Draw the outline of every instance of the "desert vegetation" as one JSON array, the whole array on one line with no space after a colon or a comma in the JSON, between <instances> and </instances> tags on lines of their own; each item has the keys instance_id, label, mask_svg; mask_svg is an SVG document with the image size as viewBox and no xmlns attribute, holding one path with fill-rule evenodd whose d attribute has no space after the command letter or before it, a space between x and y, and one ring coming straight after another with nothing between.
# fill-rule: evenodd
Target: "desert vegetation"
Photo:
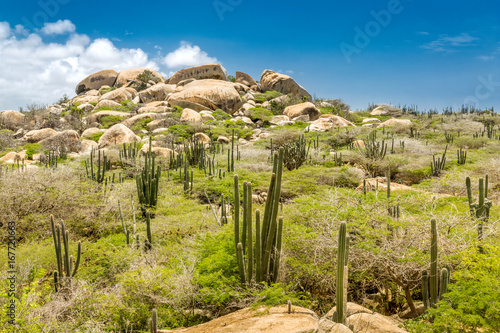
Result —
<instances>
[{"instance_id":1,"label":"desert vegetation","mask_svg":"<svg viewBox=\"0 0 500 333\"><path fill-rule=\"evenodd\" d=\"M26 159L0 165L0 223L4 229L8 220L17 222L17 321L20 332L147 332L152 314L157 328L168 329L192 326L249 306L291 304L309 308L321 316L337 305L335 320L345 322L345 299L389 316L399 316L401 327L410 332L498 332L500 328L500 287L499 188L500 117L492 110L419 111L414 107L401 107L397 122L383 127L377 125L395 117L370 114L377 105L353 113L341 100L313 100L322 115L342 116L354 126L335 127L322 131L312 131L308 120L278 124L272 117L283 112L285 107L305 101L292 96L282 108L275 99L286 95L272 90L256 94L255 102L272 104L248 109L254 126L217 108L205 122L182 122L183 107L177 106L162 118L165 128L155 132L148 126L154 119L141 120L130 126L142 141L118 144L80 154L55 152L37 143L27 143L11 129L0 129L0 156L26 149ZM64 126L82 132L89 126L82 120L100 111L110 110L135 114L142 105L129 100L86 113L65 98L60 101ZM59 129L61 125L33 106L26 115L25 126L37 127L44 121ZM130 117L110 114L99 119L99 129L107 129ZM158 82L147 73L133 84L141 91ZM1 281L7 281L8 269L6 253L0 257ZM87 137L100 143L104 132L95 131ZM0 306L7 306L7 296L3 288ZM366 118L373 118L375 126L362 126ZM7 333L7 318L1 316L0 324ZM155 153L157 148L166 149L168 154ZM38 163L25 164L30 157ZM102 94L117 90L107 87Z\"/></svg>"}]
</instances>

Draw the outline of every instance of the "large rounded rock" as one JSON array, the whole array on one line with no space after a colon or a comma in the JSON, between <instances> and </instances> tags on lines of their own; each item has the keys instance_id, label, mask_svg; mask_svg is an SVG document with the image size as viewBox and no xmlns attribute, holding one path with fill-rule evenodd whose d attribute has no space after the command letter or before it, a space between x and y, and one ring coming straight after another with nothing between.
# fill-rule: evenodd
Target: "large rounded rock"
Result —
<instances>
[{"instance_id":1,"label":"large rounded rock","mask_svg":"<svg viewBox=\"0 0 500 333\"><path fill-rule=\"evenodd\" d=\"M402 109L389 105L384 104L377 107L373 110L371 111L370 115L375 116L386 116L399 117L403 115Z\"/></svg>"},{"instance_id":2,"label":"large rounded rock","mask_svg":"<svg viewBox=\"0 0 500 333\"><path fill-rule=\"evenodd\" d=\"M165 101L170 93L174 93L176 86L171 84L159 83L149 88L139 92L139 96L142 103L149 103L155 101Z\"/></svg>"},{"instance_id":3,"label":"large rounded rock","mask_svg":"<svg viewBox=\"0 0 500 333\"><path fill-rule=\"evenodd\" d=\"M197 66L189 68L182 69L175 73L172 77L168 79L168 84L176 84L184 80L189 79L203 80L204 79L211 79L227 81L227 73L223 66L219 64L209 64L205 65Z\"/></svg>"},{"instance_id":4,"label":"large rounded rock","mask_svg":"<svg viewBox=\"0 0 500 333\"><path fill-rule=\"evenodd\" d=\"M392 318L384 316L380 314L376 313L372 314L366 313L358 313L351 316L347 317L346 322L347 326L351 326L354 333L368 332L375 333L407 333L407 331L403 329L398 327L399 323L395 322Z\"/></svg>"},{"instance_id":5,"label":"large rounded rock","mask_svg":"<svg viewBox=\"0 0 500 333\"><path fill-rule=\"evenodd\" d=\"M318 326L318 320L316 314L310 310L292 305L292 312L288 313L286 306L280 306L269 308L262 306L256 309L246 308L218 318L206 323L187 328L181 328L169 331L158 331L162 332L189 333L274 333L282 332L293 333L307 333L314 332Z\"/></svg>"},{"instance_id":6,"label":"large rounded rock","mask_svg":"<svg viewBox=\"0 0 500 333\"><path fill-rule=\"evenodd\" d=\"M81 146L80 138L77 132L73 130L65 130L67 131L60 132L52 136L40 141L43 147L50 151L56 151L60 152L63 146L67 152L80 152Z\"/></svg>"},{"instance_id":7,"label":"large rounded rock","mask_svg":"<svg viewBox=\"0 0 500 333\"><path fill-rule=\"evenodd\" d=\"M28 132L24 135L23 140L29 143L36 143L48 138L49 138L57 134L58 132L51 128L45 128L43 129L37 130L33 130Z\"/></svg>"},{"instance_id":8,"label":"large rounded rock","mask_svg":"<svg viewBox=\"0 0 500 333\"><path fill-rule=\"evenodd\" d=\"M305 102L307 103L303 103L294 105L287 107L282 114L287 116L291 119L304 115L308 115L310 120L313 121L318 119L321 115L321 114L320 110L316 108L314 104L310 102Z\"/></svg>"},{"instance_id":9,"label":"large rounded rock","mask_svg":"<svg viewBox=\"0 0 500 333\"><path fill-rule=\"evenodd\" d=\"M121 106L121 104L111 100L100 100L95 107L95 110L97 110L101 108L116 108Z\"/></svg>"},{"instance_id":10,"label":"large rounded rock","mask_svg":"<svg viewBox=\"0 0 500 333\"><path fill-rule=\"evenodd\" d=\"M271 71L272 70L266 70L262 73L260 83L262 91L276 91L280 92L284 94L289 94L294 95L302 99L305 95L308 101L312 101L312 96L301 86L292 78L289 76Z\"/></svg>"},{"instance_id":11,"label":"large rounded rock","mask_svg":"<svg viewBox=\"0 0 500 333\"><path fill-rule=\"evenodd\" d=\"M244 73L245 72L236 71L236 82L244 85L250 87L257 85L256 81L248 74Z\"/></svg>"},{"instance_id":12,"label":"large rounded rock","mask_svg":"<svg viewBox=\"0 0 500 333\"><path fill-rule=\"evenodd\" d=\"M76 87L75 91L77 95L86 91L94 89L100 89L103 85L113 86L117 78L118 73L114 70L103 70L96 73L90 75L81 81Z\"/></svg>"},{"instance_id":13,"label":"large rounded rock","mask_svg":"<svg viewBox=\"0 0 500 333\"><path fill-rule=\"evenodd\" d=\"M14 131L18 129L24 124L25 116L25 115L17 111L9 110L5 111L0 112L0 128L2 128L9 129Z\"/></svg>"},{"instance_id":14,"label":"large rounded rock","mask_svg":"<svg viewBox=\"0 0 500 333\"><path fill-rule=\"evenodd\" d=\"M120 145L124 143L139 142L141 139L131 130L123 124L116 124L107 130L99 139L98 144L99 149L115 145Z\"/></svg>"},{"instance_id":15,"label":"large rounded rock","mask_svg":"<svg viewBox=\"0 0 500 333\"><path fill-rule=\"evenodd\" d=\"M91 127L93 128L89 128L84 131L81 136L83 138L91 138L96 134L103 132L105 132L105 129L100 129L96 127Z\"/></svg>"},{"instance_id":16,"label":"large rounded rock","mask_svg":"<svg viewBox=\"0 0 500 333\"><path fill-rule=\"evenodd\" d=\"M343 118L338 116L332 115L322 115L320 118L310 124L306 129L306 131L326 131L335 128L340 127L355 126L354 124Z\"/></svg>"},{"instance_id":17,"label":"large rounded rock","mask_svg":"<svg viewBox=\"0 0 500 333\"><path fill-rule=\"evenodd\" d=\"M134 99L137 95L137 94L136 90L132 88L123 87L111 91L103 95L99 98L99 101L108 100L113 101L117 103L120 103L125 101Z\"/></svg>"},{"instance_id":18,"label":"large rounded rock","mask_svg":"<svg viewBox=\"0 0 500 333\"><path fill-rule=\"evenodd\" d=\"M151 148L151 152L155 154L155 156L166 159L170 159L171 156L175 156L176 154L171 149L162 147L156 147L152 146ZM146 156L147 153L148 155L149 149L149 144L144 144L139 152L141 156Z\"/></svg>"},{"instance_id":19,"label":"large rounded rock","mask_svg":"<svg viewBox=\"0 0 500 333\"><path fill-rule=\"evenodd\" d=\"M84 154L88 154L92 152L92 150L96 150L98 149L98 145L96 141L90 140L85 139L81 141L81 148L80 153Z\"/></svg>"},{"instance_id":20,"label":"large rounded rock","mask_svg":"<svg viewBox=\"0 0 500 333\"><path fill-rule=\"evenodd\" d=\"M152 74L155 77L160 81L158 82L163 82L165 81L162 75L155 71L155 70L148 68L140 67L142 68L138 68L123 70L119 72L116 81L116 86L120 87L123 86L127 86L131 81L135 81L139 75L143 74L145 70L149 70Z\"/></svg>"},{"instance_id":21,"label":"large rounded rock","mask_svg":"<svg viewBox=\"0 0 500 333\"><path fill-rule=\"evenodd\" d=\"M411 120L407 119L397 119L391 118L393 119L389 119L382 123L377 126L380 127L393 127L397 126L398 127L410 127L412 124Z\"/></svg>"},{"instance_id":22,"label":"large rounded rock","mask_svg":"<svg viewBox=\"0 0 500 333\"><path fill-rule=\"evenodd\" d=\"M186 108L184 109L183 110L180 119L180 121L190 123L200 123L202 120L202 116L197 112L191 109L187 108Z\"/></svg>"},{"instance_id":23,"label":"large rounded rock","mask_svg":"<svg viewBox=\"0 0 500 333\"><path fill-rule=\"evenodd\" d=\"M197 142L205 144L210 144L211 140L209 136L204 133L200 132L196 133L193 136L194 141Z\"/></svg>"},{"instance_id":24,"label":"large rounded rock","mask_svg":"<svg viewBox=\"0 0 500 333\"><path fill-rule=\"evenodd\" d=\"M203 106L207 109L212 110L221 109L230 114L232 114L237 111L244 104L237 90L234 88L233 83L219 80L208 79L206 80L197 80L190 83L183 87L178 88L170 97L169 101L171 105L179 105L177 101L185 101L198 104Z\"/></svg>"}]
</instances>

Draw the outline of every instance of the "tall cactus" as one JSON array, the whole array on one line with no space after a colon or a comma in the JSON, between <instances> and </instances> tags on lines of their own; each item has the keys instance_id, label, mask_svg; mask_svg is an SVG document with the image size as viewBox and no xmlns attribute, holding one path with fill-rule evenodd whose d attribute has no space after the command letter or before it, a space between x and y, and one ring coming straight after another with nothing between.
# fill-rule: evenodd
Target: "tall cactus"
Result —
<instances>
[{"instance_id":1,"label":"tall cactus","mask_svg":"<svg viewBox=\"0 0 500 333\"><path fill-rule=\"evenodd\" d=\"M76 261L75 263L72 256L69 255L69 232L66 228L64 222L59 225L55 224L53 215L51 215L51 226L55 249L58 269L54 273L54 283L55 291L58 292L61 287L68 286L71 284L71 280L75 275L79 266L81 255L81 243L78 241L78 247ZM64 247L64 252L63 254L61 243Z\"/></svg>"},{"instance_id":2,"label":"tall cactus","mask_svg":"<svg viewBox=\"0 0 500 333\"><path fill-rule=\"evenodd\" d=\"M438 238L436 219L431 219L431 264L430 275L428 275L427 271L422 272L422 295L425 310L429 307L435 307L441 298L443 294L447 292L447 286L449 282L450 273L448 267L442 268L439 276L437 263L438 259L438 246L437 248ZM441 281L439 286L438 279Z\"/></svg>"},{"instance_id":3,"label":"tall cactus","mask_svg":"<svg viewBox=\"0 0 500 333\"><path fill-rule=\"evenodd\" d=\"M145 217L147 208L155 208L157 204L159 181L161 174L161 170L160 166L155 166L155 156L151 149L151 137L150 139L149 150L147 155L146 155L144 168L136 177L137 192L138 194L139 200L143 214Z\"/></svg>"},{"instance_id":4,"label":"tall cactus","mask_svg":"<svg viewBox=\"0 0 500 333\"><path fill-rule=\"evenodd\" d=\"M438 253L437 242L437 228L435 219L431 219L431 258L430 283L430 307L434 307L438 301L438 284L437 257Z\"/></svg>"},{"instance_id":5,"label":"tall cactus","mask_svg":"<svg viewBox=\"0 0 500 333\"><path fill-rule=\"evenodd\" d=\"M97 165L95 165L95 151L96 150L92 149L89 159L85 161L85 165L87 177L99 183L103 183L106 179L105 174L106 171L111 170L111 161L107 160L107 157L103 151L101 155L101 150L98 151Z\"/></svg>"},{"instance_id":6,"label":"tall cactus","mask_svg":"<svg viewBox=\"0 0 500 333\"><path fill-rule=\"evenodd\" d=\"M157 333L157 311L158 310L154 309L152 311L152 316L148 320L149 325L150 333Z\"/></svg>"},{"instance_id":7,"label":"tall cactus","mask_svg":"<svg viewBox=\"0 0 500 333\"><path fill-rule=\"evenodd\" d=\"M239 181L237 174L234 177L235 184L234 207L234 224L235 242L240 278L243 283L250 284L255 277L255 282L275 282L279 273L279 262L282 243L283 223L282 217L278 220L277 216L279 208L279 200L281 188L281 182L283 166L283 149L280 149L279 154L274 155L274 166L265 206L263 218L261 220L261 214L259 210L256 211L255 227L255 245L252 218L252 186L250 182L243 182L243 212L241 230L240 227L240 206Z\"/></svg>"},{"instance_id":8,"label":"tall cactus","mask_svg":"<svg viewBox=\"0 0 500 333\"><path fill-rule=\"evenodd\" d=\"M345 278L346 278L346 269L348 258L348 239L346 229L346 223L342 222L340 226L338 239L337 262L336 285L336 310L337 316L333 319L338 323L345 323L346 315L346 306L345 302L346 296L345 292L347 282Z\"/></svg>"}]
</instances>

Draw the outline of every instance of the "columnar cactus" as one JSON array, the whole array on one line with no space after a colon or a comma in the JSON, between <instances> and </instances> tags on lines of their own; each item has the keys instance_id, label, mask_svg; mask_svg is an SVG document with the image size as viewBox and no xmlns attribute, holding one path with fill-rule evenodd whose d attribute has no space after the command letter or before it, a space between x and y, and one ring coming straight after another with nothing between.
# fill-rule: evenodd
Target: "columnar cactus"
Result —
<instances>
[{"instance_id":1,"label":"columnar cactus","mask_svg":"<svg viewBox=\"0 0 500 333\"><path fill-rule=\"evenodd\" d=\"M54 218L51 214L51 226L55 249L58 269L54 273L54 283L55 291L58 292L62 286L71 284L71 278L75 276L79 266L81 255L81 243L78 241L78 247L76 261L75 263L72 256L69 255L69 231L65 229L64 221L59 225L55 225ZM64 254L62 251L61 242L64 246Z\"/></svg>"},{"instance_id":2,"label":"columnar cactus","mask_svg":"<svg viewBox=\"0 0 500 333\"><path fill-rule=\"evenodd\" d=\"M345 292L347 282L345 275L348 258L348 239L346 229L346 223L342 222L340 226L338 242L337 259L336 289L336 310L337 316L333 319L338 323L345 323L346 315L345 301L346 297Z\"/></svg>"},{"instance_id":3,"label":"columnar cactus","mask_svg":"<svg viewBox=\"0 0 500 333\"><path fill-rule=\"evenodd\" d=\"M283 220L277 218L279 207L279 200L281 188L281 179L283 167L283 150L281 149L275 156L273 174L271 180L265 206L264 214L262 221L260 211L256 210L255 233L255 250L254 247L252 213L252 186L250 182L243 182L243 204L242 225L240 231L240 199L238 182L239 180L237 175L234 176L235 185L234 222L235 244L241 282L250 284L255 277L255 282L275 282L279 272L279 263L282 241Z\"/></svg>"},{"instance_id":4,"label":"columnar cactus","mask_svg":"<svg viewBox=\"0 0 500 333\"><path fill-rule=\"evenodd\" d=\"M457 164L460 165L464 165L466 162L467 156L467 152L466 150L462 150L462 148L461 147L458 151L457 149Z\"/></svg>"},{"instance_id":5,"label":"columnar cactus","mask_svg":"<svg viewBox=\"0 0 500 333\"><path fill-rule=\"evenodd\" d=\"M146 155L144 168L136 177L137 191L142 212L144 217L146 215L146 211L148 208L152 208L156 207L157 203L159 180L161 176L161 171L160 166L155 166L155 156L151 149L151 138L150 142L148 154Z\"/></svg>"},{"instance_id":6,"label":"columnar cactus","mask_svg":"<svg viewBox=\"0 0 500 333\"><path fill-rule=\"evenodd\" d=\"M438 285L437 256L438 252L437 243L437 228L435 219L431 219L431 259L430 282L430 306L433 308L438 301Z\"/></svg>"},{"instance_id":7,"label":"columnar cactus","mask_svg":"<svg viewBox=\"0 0 500 333\"><path fill-rule=\"evenodd\" d=\"M438 157L437 160L434 154L433 156L433 160L431 163L431 171L433 176L438 176L440 175L442 170L444 170L446 159L447 145L441 158Z\"/></svg>"},{"instance_id":8,"label":"columnar cactus","mask_svg":"<svg viewBox=\"0 0 500 333\"><path fill-rule=\"evenodd\" d=\"M469 206L472 217L473 215L478 221L478 237L481 241L483 237L483 224L488 221L489 217L489 213L492 203L488 198L488 175L486 175L484 179L482 178L479 179L479 197L477 202L474 202L472 196L471 181L469 177L466 178L466 184L468 199Z\"/></svg>"},{"instance_id":9,"label":"columnar cactus","mask_svg":"<svg viewBox=\"0 0 500 333\"><path fill-rule=\"evenodd\" d=\"M157 310L155 309L153 309L151 318L148 319L149 325L150 333L157 333Z\"/></svg>"}]
</instances>

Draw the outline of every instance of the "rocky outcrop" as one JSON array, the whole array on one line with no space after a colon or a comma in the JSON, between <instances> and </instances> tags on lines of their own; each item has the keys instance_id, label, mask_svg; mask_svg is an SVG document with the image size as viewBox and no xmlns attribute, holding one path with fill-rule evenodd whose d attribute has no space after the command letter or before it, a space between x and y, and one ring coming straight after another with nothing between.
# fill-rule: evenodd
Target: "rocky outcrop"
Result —
<instances>
[{"instance_id":1,"label":"rocky outcrop","mask_svg":"<svg viewBox=\"0 0 500 333\"><path fill-rule=\"evenodd\" d=\"M36 143L48 138L49 138L57 134L57 133L58 132L51 128L46 128L38 130L33 130L26 133L23 138L24 141L30 143Z\"/></svg>"},{"instance_id":2,"label":"rocky outcrop","mask_svg":"<svg viewBox=\"0 0 500 333\"><path fill-rule=\"evenodd\" d=\"M310 120L313 121L318 119L321 115L321 114L320 110L316 108L314 104L310 102L305 102L307 103L303 103L294 105L287 107L282 114L287 116L291 119L298 117L302 115L308 115Z\"/></svg>"},{"instance_id":3,"label":"rocky outcrop","mask_svg":"<svg viewBox=\"0 0 500 333\"><path fill-rule=\"evenodd\" d=\"M50 151L56 151L60 152L63 145L67 152L80 152L81 146L80 137L76 131L72 130L65 130L67 131L60 132L45 139L40 141L40 144L46 149Z\"/></svg>"},{"instance_id":4,"label":"rocky outcrop","mask_svg":"<svg viewBox=\"0 0 500 333\"><path fill-rule=\"evenodd\" d=\"M236 82L244 85L250 87L257 86L257 84L255 80L248 74L244 73L245 72L236 71Z\"/></svg>"},{"instance_id":5,"label":"rocky outcrop","mask_svg":"<svg viewBox=\"0 0 500 333\"><path fill-rule=\"evenodd\" d=\"M392 118L394 119L389 119L382 123L377 126L379 127L410 127L412 124L411 120L407 119L396 119Z\"/></svg>"},{"instance_id":6,"label":"rocky outcrop","mask_svg":"<svg viewBox=\"0 0 500 333\"><path fill-rule=\"evenodd\" d=\"M142 103L149 103L155 101L165 101L170 93L174 92L177 86L171 84L159 83L149 88L139 92L139 96Z\"/></svg>"},{"instance_id":7,"label":"rocky outcrop","mask_svg":"<svg viewBox=\"0 0 500 333\"><path fill-rule=\"evenodd\" d=\"M210 144L211 140L209 136L203 133L199 132L200 133L195 133L193 136L194 141L197 142L205 144Z\"/></svg>"},{"instance_id":8,"label":"rocky outcrop","mask_svg":"<svg viewBox=\"0 0 500 333\"><path fill-rule=\"evenodd\" d=\"M289 94L294 95L301 99L306 96L308 101L312 101L312 96L301 86L292 78L289 76L271 71L272 70L265 70L261 76L260 84L262 92L269 91L276 91L280 92L284 94Z\"/></svg>"},{"instance_id":9,"label":"rocky outcrop","mask_svg":"<svg viewBox=\"0 0 500 333\"><path fill-rule=\"evenodd\" d=\"M202 119L202 116L197 112L191 109L187 108L186 108L184 109L183 110L180 119L181 122L194 123L201 123Z\"/></svg>"},{"instance_id":10,"label":"rocky outcrop","mask_svg":"<svg viewBox=\"0 0 500 333\"><path fill-rule=\"evenodd\" d=\"M141 139L131 130L123 124L116 124L107 130L99 139L98 144L99 149L115 145L120 145L124 143L139 142Z\"/></svg>"},{"instance_id":11,"label":"rocky outcrop","mask_svg":"<svg viewBox=\"0 0 500 333\"><path fill-rule=\"evenodd\" d=\"M370 115L375 116L386 116L399 117L403 115L402 109L389 105L384 104L377 107L373 110L371 111Z\"/></svg>"},{"instance_id":12,"label":"rocky outcrop","mask_svg":"<svg viewBox=\"0 0 500 333\"><path fill-rule=\"evenodd\" d=\"M78 95L89 90L95 89L99 89L105 85L109 86L113 86L117 78L118 74L115 70L103 70L96 73L90 75L84 79L76 86L75 91L77 95Z\"/></svg>"},{"instance_id":13,"label":"rocky outcrop","mask_svg":"<svg viewBox=\"0 0 500 333\"><path fill-rule=\"evenodd\" d=\"M190 83L183 87L178 88L169 98L170 106L179 105L179 101L185 101L191 103L195 103L203 106L207 109L212 110L221 109L230 114L232 114L237 111L244 104L239 94L231 82L219 81L221 80L206 79L208 80L197 80Z\"/></svg>"},{"instance_id":14,"label":"rocky outcrop","mask_svg":"<svg viewBox=\"0 0 500 333\"><path fill-rule=\"evenodd\" d=\"M227 81L227 73L223 66L219 64L209 64L205 65L197 66L189 68L182 69L175 73L172 77L168 79L168 84L176 84L184 80L189 79L203 80L204 79L210 79Z\"/></svg>"},{"instance_id":15,"label":"rocky outcrop","mask_svg":"<svg viewBox=\"0 0 500 333\"><path fill-rule=\"evenodd\" d=\"M354 124L343 118L338 116L329 114L325 114L315 121L310 124L306 129L306 131L326 131L335 128L340 127L355 126Z\"/></svg>"},{"instance_id":16,"label":"rocky outcrop","mask_svg":"<svg viewBox=\"0 0 500 333\"><path fill-rule=\"evenodd\" d=\"M108 100L113 101L117 103L120 103L125 101L134 99L137 95L137 91L136 90L132 88L123 87L111 91L103 95L99 98L99 101Z\"/></svg>"},{"instance_id":17,"label":"rocky outcrop","mask_svg":"<svg viewBox=\"0 0 500 333\"><path fill-rule=\"evenodd\" d=\"M104 107L109 108L113 108L120 107L121 105L121 104L111 100L100 100L95 107L96 110Z\"/></svg>"},{"instance_id":18,"label":"rocky outcrop","mask_svg":"<svg viewBox=\"0 0 500 333\"><path fill-rule=\"evenodd\" d=\"M155 71L155 70L148 68L140 67L142 68L135 68L131 69L123 70L119 72L115 84L119 87L126 86L132 82L130 81L135 81L139 75L144 73L145 70L149 70L152 74L152 75L158 79L158 82L163 82L165 81L162 75Z\"/></svg>"},{"instance_id":19,"label":"rocky outcrop","mask_svg":"<svg viewBox=\"0 0 500 333\"><path fill-rule=\"evenodd\" d=\"M188 328L183 328L172 330L159 330L159 332L192 333L276 333L280 332L293 333L307 333L314 332L318 326L318 320L316 314L310 310L292 305L292 312L288 313L286 306L280 306L269 308L262 306L256 309L246 308L224 316L220 317L209 322Z\"/></svg>"},{"instance_id":20,"label":"rocky outcrop","mask_svg":"<svg viewBox=\"0 0 500 333\"><path fill-rule=\"evenodd\" d=\"M0 129L2 128L9 129L14 131L20 128L24 123L25 119L25 115L17 111L9 110L5 111L0 112Z\"/></svg>"},{"instance_id":21,"label":"rocky outcrop","mask_svg":"<svg viewBox=\"0 0 500 333\"><path fill-rule=\"evenodd\" d=\"M175 153L170 149L169 148L157 147L152 146L151 148L151 152L155 154L155 156L160 157L166 159L170 159L170 156L174 156ZM139 152L141 156L145 156L149 151L149 144L144 144Z\"/></svg>"}]
</instances>

